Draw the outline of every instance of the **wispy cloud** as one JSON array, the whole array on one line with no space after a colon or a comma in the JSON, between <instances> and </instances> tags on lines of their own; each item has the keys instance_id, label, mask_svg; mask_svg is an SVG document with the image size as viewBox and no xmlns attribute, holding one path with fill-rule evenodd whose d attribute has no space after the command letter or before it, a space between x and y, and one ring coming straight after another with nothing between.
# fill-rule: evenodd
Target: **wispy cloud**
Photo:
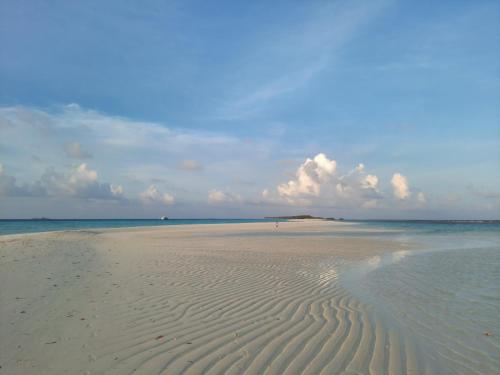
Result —
<instances>
[{"instance_id":1,"label":"wispy cloud","mask_svg":"<svg viewBox=\"0 0 500 375\"><path fill-rule=\"evenodd\" d=\"M284 32L262 41L261 49L269 48L271 54L275 54L274 59L271 63L274 75L261 77L252 75L252 84L245 83L245 87L254 87L248 92L237 94L227 101L217 112L217 117L228 120L249 118L271 105L273 100L295 91L305 86L313 79L327 69L331 69L342 47L351 41L358 31L372 19L388 1L359 1L357 2L338 2L327 4L323 4L310 13L301 23L292 25ZM284 45L289 47L280 49Z\"/></svg>"},{"instance_id":2,"label":"wispy cloud","mask_svg":"<svg viewBox=\"0 0 500 375\"><path fill-rule=\"evenodd\" d=\"M172 127L160 123L139 121L83 108L75 104L48 109L40 109L22 106L0 108L1 144L8 143L0 161L4 164L0 178L0 188L2 196L64 196L78 198L121 198L126 196L128 200L135 200L141 193L142 201L169 201L160 190L173 194L181 201L205 201L207 191L214 186L227 186L236 177L250 180L254 171L266 174L255 165L267 155L271 146L268 140L243 139L220 132L196 131ZM113 185L100 183L97 179L97 169L100 177L113 182ZM247 156L255 153L259 156L250 160ZM91 158L91 162L82 164L83 159ZM84 188L82 184L84 180L89 182ZM85 179L78 179L74 176L89 177ZM37 155L36 163L33 158L33 153ZM69 184L71 178L76 184ZM252 187L244 187L248 192Z\"/></svg>"},{"instance_id":3,"label":"wispy cloud","mask_svg":"<svg viewBox=\"0 0 500 375\"><path fill-rule=\"evenodd\" d=\"M146 159L150 156L162 154L162 161L165 161L165 154L170 156L201 153L210 150L216 156L218 150L243 150L249 147L238 138L215 132L189 130L170 127L160 123L137 121L122 117L108 115L73 104L45 110L22 106L0 108L0 125L2 129L2 141L9 140L8 147L18 154L19 158L28 153L43 152L45 160L57 162L67 157L81 159L112 154L127 158L127 155L142 155L135 160ZM81 145L85 145L92 150L92 154L88 151ZM191 160L191 167L195 166Z\"/></svg>"}]
</instances>

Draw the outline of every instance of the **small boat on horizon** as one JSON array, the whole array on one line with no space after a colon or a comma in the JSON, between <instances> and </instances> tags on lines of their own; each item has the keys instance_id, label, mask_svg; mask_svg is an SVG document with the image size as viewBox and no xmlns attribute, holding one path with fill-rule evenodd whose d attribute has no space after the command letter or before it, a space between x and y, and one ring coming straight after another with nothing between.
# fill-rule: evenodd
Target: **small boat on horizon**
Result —
<instances>
[{"instance_id":1,"label":"small boat on horizon","mask_svg":"<svg viewBox=\"0 0 500 375\"><path fill-rule=\"evenodd\" d=\"M159 219L162 220L168 220L168 218L169 217L163 216Z\"/></svg>"}]
</instances>

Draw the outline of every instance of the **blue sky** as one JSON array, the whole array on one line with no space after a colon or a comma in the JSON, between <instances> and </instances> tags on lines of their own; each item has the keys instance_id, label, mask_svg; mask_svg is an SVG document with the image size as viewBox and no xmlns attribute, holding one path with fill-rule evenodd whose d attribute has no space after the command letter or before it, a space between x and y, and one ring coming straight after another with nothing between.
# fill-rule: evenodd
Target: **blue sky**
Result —
<instances>
[{"instance_id":1,"label":"blue sky","mask_svg":"<svg viewBox=\"0 0 500 375\"><path fill-rule=\"evenodd\" d=\"M0 217L153 217L164 214L174 217L256 217L272 214L308 213L361 218L499 218L500 204L500 4L496 1L400 1L166 2L43 2L2 0L0 8Z\"/></svg>"}]
</instances>

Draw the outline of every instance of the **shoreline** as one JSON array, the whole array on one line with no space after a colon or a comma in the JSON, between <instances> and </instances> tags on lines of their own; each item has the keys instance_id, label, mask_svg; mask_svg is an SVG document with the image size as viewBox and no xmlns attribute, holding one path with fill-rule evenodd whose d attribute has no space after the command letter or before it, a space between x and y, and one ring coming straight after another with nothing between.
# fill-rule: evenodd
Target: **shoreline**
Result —
<instances>
[{"instance_id":1,"label":"shoreline","mask_svg":"<svg viewBox=\"0 0 500 375\"><path fill-rule=\"evenodd\" d=\"M2 233L2 225L0 225L0 239L4 236L42 233L59 232L86 230L99 230L122 229L143 228L164 227L194 225L213 225L236 224L260 224L271 223L275 225L276 221L268 218L260 218L256 219L170 219L167 221L162 221L158 219L65 219L45 220L15 219L11 220L7 219L0 219L0 224L7 225L14 223L32 223L47 224L73 222L91 223L93 222L97 223L116 222L120 223L129 222L148 222L148 224L143 224L124 226L120 225L110 226L101 226L97 224L93 226L70 227L58 229L51 229L31 230L24 232L8 232ZM278 220L279 223L290 222L332 222L339 225L345 224L350 225L356 225L360 223L356 221L343 221L315 218L313 219L284 219Z\"/></svg>"},{"instance_id":2,"label":"shoreline","mask_svg":"<svg viewBox=\"0 0 500 375\"><path fill-rule=\"evenodd\" d=\"M92 227L73 229L50 230L46 231L38 231L18 233L12 233L0 234L0 239L7 239L10 237L19 237L31 235L56 234L76 232L95 231L103 232L108 231L119 231L121 230L132 231L136 229L140 229L149 230L157 228L184 227L189 227L192 229L202 226L225 225L245 225L260 224L275 224L275 221L268 221L244 222L226 223L228 222L215 223L203 223L197 224L189 223L173 224L143 225L116 227ZM291 219L278 222L281 224L285 222L299 222L303 223L312 222L320 222L327 221L332 224L332 221L317 219ZM335 221L333 225L358 225L358 222L339 221ZM368 231L377 231L377 229L371 229ZM202 220L212 220L210 219L199 219Z\"/></svg>"},{"instance_id":3,"label":"shoreline","mask_svg":"<svg viewBox=\"0 0 500 375\"><path fill-rule=\"evenodd\" d=\"M276 232L272 222L226 224L206 224L79 230L0 237L0 281L5 287L0 297L1 337L9 337L0 344L0 373L17 374L63 374L182 373L192 374L213 373L334 373L340 369L370 374L374 369L392 374L416 361L417 351L401 344L405 338L389 330L370 313L371 309L348 293L339 285L339 274L345 267L373 255L399 250L408 245L369 237L330 237L312 234L327 230L341 233L349 223L305 220L279 223L284 235L264 236ZM304 233L295 237L286 233Z\"/></svg>"}]
</instances>

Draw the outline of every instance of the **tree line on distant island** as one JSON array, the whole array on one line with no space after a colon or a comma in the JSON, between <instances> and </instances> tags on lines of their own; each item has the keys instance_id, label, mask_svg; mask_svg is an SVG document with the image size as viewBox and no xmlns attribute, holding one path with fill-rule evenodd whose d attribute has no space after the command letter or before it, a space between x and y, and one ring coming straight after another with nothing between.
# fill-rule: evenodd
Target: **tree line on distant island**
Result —
<instances>
[{"instance_id":1,"label":"tree line on distant island","mask_svg":"<svg viewBox=\"0 0 500 375\"><path fill-rule=\"evenodd\" d=\"M344 218L324 217L318 217L310 215L295 215L293 216L273 216L265 217L265 219L316 219L333 221L337 221L338 220L343 222Z\"/></svg>"}]
</instances>

